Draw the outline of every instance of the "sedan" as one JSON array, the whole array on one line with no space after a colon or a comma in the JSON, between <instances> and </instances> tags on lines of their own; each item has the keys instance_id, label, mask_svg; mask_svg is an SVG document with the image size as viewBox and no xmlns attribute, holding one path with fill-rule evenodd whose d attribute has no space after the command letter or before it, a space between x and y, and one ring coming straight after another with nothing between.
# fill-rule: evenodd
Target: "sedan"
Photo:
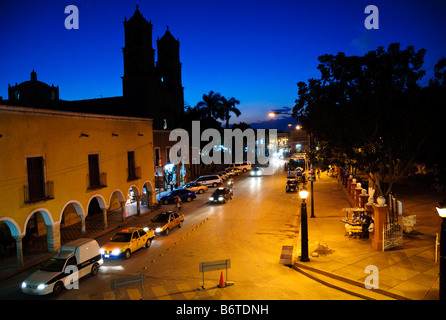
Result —
<instances>
[{"instance_id":1,"label":"sedan","mask_svg":"<svg viewBox=\"0 0 446 320\"><path fill-rule=\"evenodd\" d=\"M298 180L296 179L288 179L286 183L286 192L297 191L298 189Z\"/></svg>"},{"instance_id":2,"label":"sedan","mask_svg":"<svg viewBox=\"0 0 446 320\"><path fill-rule=\"evenodd\" d=\"M209 198L209 202L212 203L225 203L229 200L232 199L233 193L232 189L228 187L218 187L214 192Z\"/></svg>"},{"instance_id":3,"label":"sedan","mask_svg":"<svg viewBox=\"0 0 446 320\"><path fill-rule=\"evenodd\" d=\"M253 177L262 176L263 174L263 169L259 167L258 167L251 169L250 176Z\"/></svg>"},{"instance_id":4,"label":"sedan","mask_svg":"<svg viewBox=\"0 0 446 320\"><path fill-rule=\"evenodd\" d=\"M184 215L179 213L175 211L166 211L160 213L150 220L153 222L148 225L149 229L154 229L155 234L163 234L167 236L173 228L177 227L181 228L183 224L184 220Z\"/></svg>"},{"instance_id":5,"label":"sedan","mask_svg":"<svg viewBox=\"0 0 446 320\"><path fill-rule=\"evenodd\" d=\"M186 189L190 191L194 191L196 193L202 194L208 190L208 187L200 183L195 182L192 182L188 183L183 186L182 185L182 189Z\"/></svg>"},{"instance_id":6,"label":"sedan","mask_svg":"<svg viewBox=\"0 0 446 320\"><path fill-rule=\"evenodd\" d=\"M130 258L131 254L137 250L143 247L149 248L154 237L154 231L152 230L135 227L131 227L120 231L114 235L108 243L101 247L100 251L103 258L119 258L122 254L126 259Z\"/></svg>"},{"instance_id":7,"label":"sedan","mask_svg":"<svg viewBox=\"0 0 446 320\"><path fill-rule=\"evenodd\" d=\"M196 192L185 189L176 189L165 195L160 198L160 202L164 204L174 203L177 196L179 196L182 202L186 201L189 202L196 198Z\"/></svg>"}]
</instances>

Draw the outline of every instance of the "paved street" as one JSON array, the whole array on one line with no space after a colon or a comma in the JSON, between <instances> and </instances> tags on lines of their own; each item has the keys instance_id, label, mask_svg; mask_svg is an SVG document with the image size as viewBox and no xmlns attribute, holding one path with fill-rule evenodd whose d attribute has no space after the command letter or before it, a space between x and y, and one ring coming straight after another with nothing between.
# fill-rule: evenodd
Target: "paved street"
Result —
<instances>
[{"instance_id":1,"label":"paved street","mask_svg":"<svg viewBox=\"0 0 446 320\"><path fill-rule=\"evenodd\" d=\"M358 298L328 287L320 290L322 284L308 278L292 269L279 264L282 245L296 245L298 240L300 199L297 193L285 193L286 175L280 171L273 176L251 177L247 174L235 179L234 198L225 204L213 205L206 203L212 189L195 200L182 206L186 219L182 228L173 230L168 237L160 236L155 239L150 248L138 250L129 260L106 260L98 275L94 278L86 277L80 281L79 289L66 291L58 297L42 297L26 296L20 292L19 285L35 268L24 272L2 283L0 299L59 299L63 300L86 299L115 299L114 293L110 287L110 280L134 274L144 273L146 277L143 292L143 299L197 299L230 300L251 299L255 300L319 299L356 299ZM202 273L199 272L199 262L231 259L231 267L228 271L228 280L235 284L224 288L218 288L221 271L205 272L204 283L205 290L198 290L203 284ZM140 287L132 286L118 290L116 299L141 299ZM143 226L154 214L148 214L132 221L132 223ZM99 245L105 244L113 233L109 233L98 238ZM174 207L170 205L162 207L168 209Z\"/></svg>"}]
</instances>

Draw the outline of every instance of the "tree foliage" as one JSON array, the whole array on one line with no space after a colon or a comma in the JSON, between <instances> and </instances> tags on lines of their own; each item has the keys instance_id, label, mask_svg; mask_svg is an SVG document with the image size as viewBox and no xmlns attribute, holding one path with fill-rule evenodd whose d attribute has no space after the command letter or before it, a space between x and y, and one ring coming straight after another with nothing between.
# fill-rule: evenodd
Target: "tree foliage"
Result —
<instances>
[{"instance_id":1,"label":"tree foliage","mask_svg":"<svg viewBox=\"0 0 446 320\"><path fill-rule=\"evenodd\" d=\"M321 73L320 79L309 79L307 83L298 82L298 96L292 113L321 144L321 152L319 156L337 165L350 165L366 173L373 182L379 194L387 195L391 190L393 183L406 173L413 163L424 157L420 152L427 139L433 135L429 124L436 103L427 103L426 93L418 83L425 73L422 67L426 49L416 51L412 45L401 51L399 43L390 44L386 52L382 46L362 56L346 56L343 52L336 55L326 54L318 58L320 63L318 68ZM445 75L445 65L438 68L438 79ZM383 190L384 180L388 188Z\"/></svg>"}]
</instances>

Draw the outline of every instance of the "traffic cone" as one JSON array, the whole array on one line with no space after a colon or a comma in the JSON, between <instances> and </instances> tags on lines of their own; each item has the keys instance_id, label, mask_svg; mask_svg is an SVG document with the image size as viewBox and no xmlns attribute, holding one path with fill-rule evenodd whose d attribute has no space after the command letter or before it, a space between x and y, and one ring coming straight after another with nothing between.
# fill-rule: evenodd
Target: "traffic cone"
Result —
<instances>
[{"instance_id":1,"label":"traffic cone","mask_svg":"<svg viewBox=\"0 0 446 320\"><path fill-rule=\"evenodd\" d=\"M220 288L224 288L225 286L225 284L223 276L223 272L221 272L220 282L218 286Z\"/></svg>"}]
</instances>

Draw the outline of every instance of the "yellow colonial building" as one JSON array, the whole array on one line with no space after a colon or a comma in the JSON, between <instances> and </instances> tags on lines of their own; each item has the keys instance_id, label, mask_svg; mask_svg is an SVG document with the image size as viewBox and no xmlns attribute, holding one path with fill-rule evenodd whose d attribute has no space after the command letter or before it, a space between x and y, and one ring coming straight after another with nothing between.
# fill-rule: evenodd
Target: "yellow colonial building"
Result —
<instances>
[{"instance_id":1,"label":"yellow colonial building","mask_svg":"<svg viewBox=\"0 0 446 320\"><path fill-rule=\"evenodd\" d=\"M6 224L16 242L18 265L23 266L22 239L29 233L46 234L48 252L56 252L61 244L61 229L71 224L81 222L81 234L85 236L85 219L92 210L100 211L105 229L107 228L107 213L114 209L122 209L122 219L125 220L125 204L130 195L136 202L139 211L141 199L149 206L157 200L154 190L154 165L152 120L145 118L115 116L59 111L0 105L0 204L0 224Z\"/></svg>"}]
</instances>

